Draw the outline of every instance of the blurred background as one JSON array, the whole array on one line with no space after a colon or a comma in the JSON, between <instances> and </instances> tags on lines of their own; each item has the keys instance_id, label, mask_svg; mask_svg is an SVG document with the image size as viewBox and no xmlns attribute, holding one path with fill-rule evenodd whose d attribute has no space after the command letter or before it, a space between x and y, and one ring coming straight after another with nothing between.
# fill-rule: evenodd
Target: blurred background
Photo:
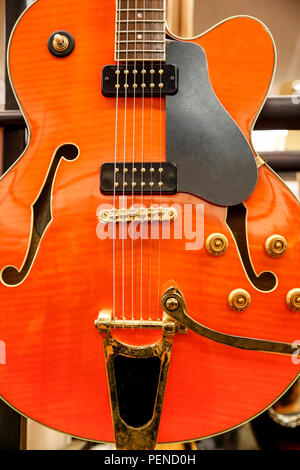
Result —
<instances>
[{"instance_id":1,"label":"blurred background","mask_svg":"<svg viewBox=\"0 0 300 470\"><path fill-rule=\"evenodd\" d=\"M200 0L168 0L168 23L171 30L180 36L190 37L201 34L217 23L229 17L237 15L246 15L253 16L264 22L271 32L275 40L278 56L278 60L277 69L273 85L270 92L272 94L290 94L291 90L287 86L300 77L300 30L299 26L300 10L300 2L296 0L210 0L209 2Z\"/></svg>"},{"instance_id":2,"label":"blurred background","mask_svg":"<svg viewBox=\"0 0 300 470\"><path fill-rule=\"evenodd\" d=\"M250 15L262 20L270 30L275 40L278 54L277 70L268 98L280 97L285 97L285 106L291 104L300 108L300 0L210 0L209 2L201 0L167 0L167 20L170 30L178 36L190 38L203 33L214 25L226 18L237 15ZM221 436L196 442L171 446L167 445L160 448L211 450L211 449L300 449L300 394L299 380L281 400L269 410L248 424ZM16 112L15 117L12 112L10 122L0 129L0 168L5 171L21 153L26 141L27 133L17 113L18 109L8 82L5 60L6 49L11 29L16 20L23 10L33 2L32 0L0 0L0 115L4 110ZM0 449L97 449L112 448L74 439L69 436L51 430L24 418L0 401ZM281 125L276 125L273 130L271 125L253 131L253 141L256 151L270 159L270 164L274 163L276 169L294 193L299 197L300 169L300 132L296 124L285 126L284 118Z\"/></svg>"}]
</instances>

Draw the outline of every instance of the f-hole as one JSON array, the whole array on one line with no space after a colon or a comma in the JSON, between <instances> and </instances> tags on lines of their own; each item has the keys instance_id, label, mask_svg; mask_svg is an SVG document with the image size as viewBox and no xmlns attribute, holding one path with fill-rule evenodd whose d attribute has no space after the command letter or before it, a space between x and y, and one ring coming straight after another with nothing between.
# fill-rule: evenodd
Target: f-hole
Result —
<instances>
[{"instance_id":1,"label":"f-hole","mask_svg":"<svg viewBox=\"0 0 300 470\"><path fill-rule=\"evenodd\" d=\"M32 207L32 229L30 241L26 257L20 270L13 266L8 266L3 269L1 276L2 282L9 286L16 286L22 283L28 274L31 268L39 247L42 238L47 228L52 220L52 211L51 204L53 188L56 173L59 165L62 159L69 161L71 161L77 158L79 154L79 150L77 146L73 144L64 144L59 147L55 153L45 181L38 197Z\"/></svg>"},{"instance_id":2,"label":"f-hole","mask_svg":"<svg viewBox=\"0 0 300 470\"><path fill-rule=\"evenodd\" d=\"M265 271L257 275L252 264L248 245L246 224L247 216L247 212L246 207L242 204L228 207L228 210L226 222L230 229L235 239L242 261L244 267L249 279L255 288L261 291L268 292L272 291L276 287L277 279L273 272Z\"/></svg>"}]
</instances>

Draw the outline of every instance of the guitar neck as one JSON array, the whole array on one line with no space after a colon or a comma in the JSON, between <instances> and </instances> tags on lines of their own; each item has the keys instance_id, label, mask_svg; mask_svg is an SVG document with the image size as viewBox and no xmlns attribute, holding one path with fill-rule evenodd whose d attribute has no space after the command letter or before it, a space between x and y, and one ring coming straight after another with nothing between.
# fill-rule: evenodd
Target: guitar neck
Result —
<instances>
[{"instance_id":1,"label":"guitar neck","mask_svg":"<svg viewBox=\"0 0 300 470\"><path fill-rule=\"evenodd\" d=\"M115 60L120 62L129 61L166 61L165 17L165 0L116 0L116 35Z\"/></svg>"}]
</instances>

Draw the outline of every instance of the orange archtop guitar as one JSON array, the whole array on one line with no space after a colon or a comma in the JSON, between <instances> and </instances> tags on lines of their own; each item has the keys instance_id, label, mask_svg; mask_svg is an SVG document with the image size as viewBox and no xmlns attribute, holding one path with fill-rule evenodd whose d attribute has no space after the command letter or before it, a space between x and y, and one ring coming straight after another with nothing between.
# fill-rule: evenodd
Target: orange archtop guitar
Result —
<instances>
[{"instance_id":1,"label":"orange archtop guitar","mask_svg":"<svg viewBox=\"0 0 300 470\"><path fill-rule=\"evenodd\" d=\"M300 306L299 260L300 256L299 203L284 184L254 151L251 144L251 131L269 88L274 69L275 45L266 27L255 18L241 16L228 19L201 35L184 41L165 29L165 0L84 0L36 0L20 19L12 34L8 55L10 77L30 133L26 151L0 181L0 339L1 343L0 396L14 408L29 417L55 429L90 440L115 442L119 449L151 449L158 442L190 440L221 433L247 421L269 407L294 381L299 372Z\"/></svg>"}]
</instances>

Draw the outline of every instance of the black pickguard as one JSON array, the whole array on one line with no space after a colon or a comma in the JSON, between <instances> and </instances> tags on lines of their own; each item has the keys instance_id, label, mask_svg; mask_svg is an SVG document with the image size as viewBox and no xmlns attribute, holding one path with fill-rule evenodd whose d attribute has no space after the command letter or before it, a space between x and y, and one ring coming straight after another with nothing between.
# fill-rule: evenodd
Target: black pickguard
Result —
<instances>
[{"instance_id":1,"label":"black pickguard","mask_svg":"<svg viewBox=\"0 0 300 470\"><path fill-rule=\"evenodd\" d=\"M204 50L196 44L177 41L170 41L167 45L167 61L177 65L179 70L178 92L175 96L166 96L166 118L167 140L166 149L167 161L173 162L177 165L178 175L178 191L190 193L218 205L227 206L239 204L249 197L255 188L257 181L257 167L253 153L244 135L217 98L212 88L209 78L207 61Z\"/></svg>"}]
</instances>

